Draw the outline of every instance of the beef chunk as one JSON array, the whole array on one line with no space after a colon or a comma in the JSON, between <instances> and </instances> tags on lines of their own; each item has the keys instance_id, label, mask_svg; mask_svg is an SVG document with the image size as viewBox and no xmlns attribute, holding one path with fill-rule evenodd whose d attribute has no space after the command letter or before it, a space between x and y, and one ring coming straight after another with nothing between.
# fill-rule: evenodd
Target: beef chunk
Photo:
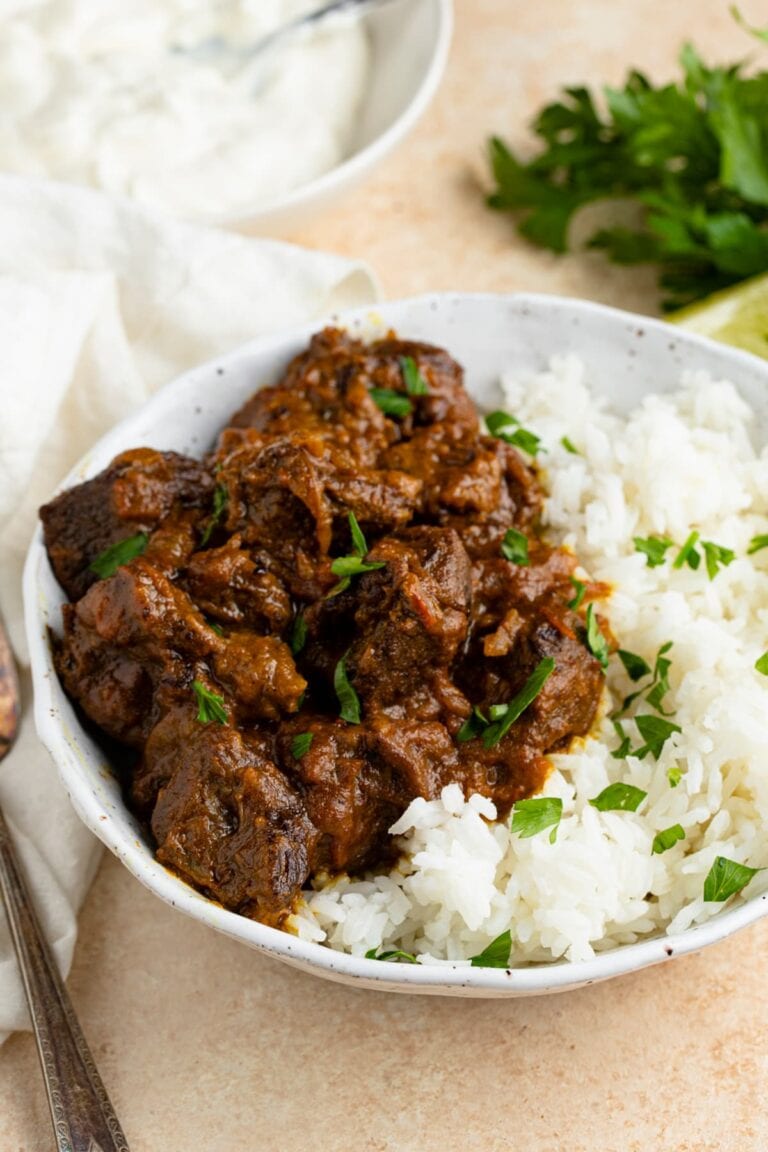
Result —
<instances>
[{"instance_id":1,"label":"beef chunk","mask_svg":"<svg viewBox=\"0 0 768 1152\"><path fill-rule=\"evenodd\" d=\"M308 349L293 360L278 385L258 391L233 418L233 427L254 428L273 437L301 431L319 435L345 450L361 466L373 468L391 443L411 435L420 426L449 421L476 434L478 418L473 404L464 390L462 368L443 350L426 344L389 338L366 344L330 327L312 338ZM411 413L394 421L385 415L374 399L376 389L397 392L410 401ZM406 358L412 361L427 387L424 394L408 395L403 366Z\"/></svg>"},{"instance_id":2,"label":"beef chunk","mask_svg":"<svg viewBox=\"0 0 768 1152\"><path fill-rule=\"evenodd\" d=\"M303 798L310 819L321 835L318 847L318 863L320 867L334 871L362 869L380 859L388 827L395 821L412 794L384 763L379 763L372 751L372 742L366 728L312 714L295 719L281 729L278 745L281 766ZM293 755L293 738L307 730L312 732L312 741L308 750L299 758Z\"/></svg>"},{"instance_id":3,"label":"beef chunk","mask_svg":"<svg viewBox=\"0 0 768 1152\"><path fill-rule=\"evenodd\" d=\"M247 550L242 545L242 537L234 534L223 546L198 552L192 557L186 569L185 584L192 598L207 616L223 624L242 626L254 631L280 634L289 626L292 614L291 600L284 584L271 569L272 563L268 553Z\"/></svg>"},{"instance_id":4,"label":"beef chunk","mask_svg":"<svg viewBox=\"0 0 768 1152\"><path fill-rule=\"evenodd\" d=\"M229 726L199 723L191 709L178 709L168 714L154 730L148 742L140 772L145 796L155 788L157 797L150 825L157 844L157 859L231 909L277 924L289 911L313 867L318 836L297 793L265 754L263 743Z\"/></svg>"},{"instance_id":5,"label":"beef chunk","mask_svg":"<svg viewBox=\"0 0 768 1152\"><path fill-rule=\"evenodd\" d=\"M331 447L323 438L294 435L278 438L263 449L235 454L236 468L227 461L218 475L229 491L229 529L238 531L247 543L269 550L294 595L311 598L327 590L334 581L328 564L322 565L335 543L346 548L349 541L348 514L353 511L364 531L380 533L409 522L419 495L419 482L401 472L360 469L344 451Z\"/></svg>"},{"instance_id":6,"label":"beef chunk","mask_svg":"<svg viewBox=\"0 0 768 1152\"><path fill-rule=\"evenodd\" d=\"M297 672L291 652L287 645L275 637L264 637L245 632L236 632L228 637L212 661L215 674L220 683L225 686L235 703L239 720L243 723L251 723L258 719L277 720L283 712L295 712L308 683Z\"/></svg>"},{"instance_id":7,"label":"beef chunk","mask_svg":"<svg viewBox=\"0 0 768 1152\"><path fill-rule=\"evenodd\" d=\"M213 485L210 476L200 463L172 452L160 452L150 449L136 449L124 453L115 458L107 469L91 480L63 492L40 510L48 556L57 579L71 600L78 600L98 577L88 567L104 550L118 542L140 532L149 533L173 512L185 508L206 509Z\"/></svg>"}]
</instances>

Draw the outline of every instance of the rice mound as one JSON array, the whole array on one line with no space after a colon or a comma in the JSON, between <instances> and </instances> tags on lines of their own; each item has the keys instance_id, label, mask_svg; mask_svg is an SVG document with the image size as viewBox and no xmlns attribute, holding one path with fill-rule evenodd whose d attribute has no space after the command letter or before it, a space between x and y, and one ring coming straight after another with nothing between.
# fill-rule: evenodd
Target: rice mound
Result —
<instances>
[{"instance_id":1,"label":"rice mound","mask_svg":"<svg viewBox=\"0 0 768 1152\"><path fill-rule=\"evenodd\" d=\"M392 829L403 855L395 871L362 879L338 878L307 897L289 925L300 937L360 956L371 949L403 949L429 964L467 962L509 927L513 938L512 963L585 960L602 951L661 932L678 933L717 914L724 904L703 901L704 880L718 854L754 867L768 866L768 844L762 830L768 817L766 738L768 678L755 671L755 660L768 650L768 549L747 556L751 537L768 532L768 453L756 453L748 434L755 416L731 383L688 372L675 392L648 396L626 419L613 413L588 390L584 363L571 354L553 357L547 373L502 380L506 408L543 439L542 480L549 494L544 515L547 539L575 549L584 567L583 576L612 585L612 595L596 605L622 646L652 664L660 647L671 640L670 691L663 705L683 731L668 738L659 756L612 758L619 741L608 715L634 687L617 658L609 661L604 715L592 737L551 758L553 768L543 794L563 799L563 815L554 844L546 831L524 840L496 820L494 803L476 794L465 799L458 784L445 788L437 801L414 800ZM634 548L633 537L668 536L680 547L693 529L737 554L711 581L705 569L673 568L674 548L657 568ZM599 811L588 803L609 784L620 780L648 792L638 811ZM680 823L686 838L661 854L651 853L655 834ZM736 900L768 890L768 873L759 872ZM623 725L635 748L642 742L633 723ZM667 775L674 767L683 774L674 788ZM580 454L570 453L560 442L565 435Z\"/></svg>"}]
</instances>

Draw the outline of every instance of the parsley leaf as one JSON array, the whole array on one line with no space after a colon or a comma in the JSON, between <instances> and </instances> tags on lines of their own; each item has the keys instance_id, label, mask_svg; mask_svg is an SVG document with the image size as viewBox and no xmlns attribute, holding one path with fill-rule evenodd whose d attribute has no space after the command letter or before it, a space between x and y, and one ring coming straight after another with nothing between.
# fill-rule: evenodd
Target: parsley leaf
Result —
<instances>
[{"instance_id":1,"label":"parsley leaf","mask_svg":"<svg viewBox=\"0 0 768 1152\"><path fill-rule=\"evenodd\" d=\"M757 535L752 538L747 549L747 554L751 555L767 547L768 547L768 534L763 534L761 535Z\"/></svg>"},{"instance_id":2,"label":"parsley leaf","mask_svg":"<svg viewBox=\"0 0 768 1152\"><path fill-rule=\"evenodd\" d=\"M568 607L575 611L581 606L586 592L586 584L574 577L569 578L575 590L575 595L568 603Z\"/></svg>"},{"instance_id":3,"label":"parsley leaf","mask_svg":"<svg viewBox=\"0 0 768 1152\"><path fill-rule=\"evenodd\" d=\"M220 522L228 504L228 489L222 485L217 485L214 490L213 499L213 508L212 513L207 522L200 541L202 547L207 545L215 528Z\"/></svg>"},{"instance_id":4,"label":"parsley leaf","mask_svg":"<svg viewBox=\"0 0 768 1152\"><path fill-rule=\"evenodd\" d=\"M488 726L489 722L478 707L475 705L470 716L463 723L456 736L457 742L461 743L466 742L479 736L484 730Z\"/></svg>"},{"instance_id":5,"label":"parsley leaf","mask_svg":"<svg viewBox=\"0 0 768 1152\"><path fill-rule=\"evenodd\" d=\"M729 549L710 541L702 541L701 546L704 553L707 573L710 580L714 579L720 568L730 565L735 558L735 554L733 550Z\"/></svg>"},{"instance_id":6,"label":"parsley leaf","mask_svg":"<svg viewBox=\"0 0 768 1152\"><path fill-rule=\"evenodd\" d=\"M348 521L355 555L362 558L367 555L368 549L367 542L353 511L348 511Z\"/></svg>"},{"instance_id":7,"label":"parsley leaf","mask_svg":"<svg viewBox=\"0 0 768 1152\"><path fill-rule=\"evenodd\" d=\"M291 753L294 759L300 760L310 749L315 735L311 732L299 733L293 738L291 746Z\"/></svg>"},{"instance_id":8,"label":"parsley leaf","mask_svg":"<svg viewBox=\"0 0 768 1152\"><path fill-rule=\"evenodd\" d=\"M105 579L113 575L119 567L128 563L146 550L149 538L146 533L140 532L110 546L97 556L89 565L89 570L96 574L100 579Z\"/></svg>"},{"instance_id":9,"label":"parsley leaf","mask_svg":"<svg viewBox=\"0 0 768 1152\"><path fill-rule=\"evenodd\" d=\"M700 562L700 556L696 549L696 545L699 539L699 532L694 530L690 533L674 561L672 567L677 570L681 569L686 564L693 570L698 569Z\"/></svg>"},{"instance_id":10,"label":"parsley leaf","mask_svg":"<svg viewBox=\"0 0 768 1152\"><path fill-rule=\"evenodd\" d=\"M494 411L485 417L486 424L491 435L521 449L532 456L536 456L540 449L541 442L539 437L532 432L522 427L515 417L503 411Z\"/></svg>"},{"instance_id":11,"label":"parsley leaf","mask_svg":"<svg viewBox=\"0 0 768 1152\"><path fill-rule=\"evenodd\" d=\"M293 655L298 655L303 649L306 643L307 635L307 624L303 612L298 612L294 620L289 642L291 651Z\"/></svg>"},{"instance_id":12,"label":"parsley leaf","mask_svg":"<svg viewBox=\"0 0 768 1152\"><path fill-rule=\"evenodd\" d=\"M551 827L550 840L553 844L562 815L563 800L555 797L541 797L517 801L514 806L510 829L512 833L518 833L521 838L529 838Z\"/></svg>"},{"instance_id":13,"label":"parsley leaf","mask_svg":"<svg viewBox=\"0 0 768 1152\"><path fill-rule=\"evenodd\" d=\"M671 788L675 788L678 786L683 776L683 771L678 766L674 766L667 770L667 778Z\"/></svg>"},{"instance_id":14,"label":"parsley leaf","mask_svg":"<svg viewBox=\"0 0 768 1152\"><path fill-rule=\"evenodd\" d=\"M419 395L425 395L429 393L429 388L427 382L420 372L418 367L413 357L403 355L400 359L400 364L406 391L410 396Z\"/></svg>"},{"instance_id":15,"label":"parsley leaf","mask_svg":"<svg viewBox=\"0 0 768 1152\"><path fill-rule=\"evenodd\" d=\"M351 724L361 724L361 708L358 696L349 680L344 657L336 665L334 673L334 687L340 706L340 717Z\"/></svg>"},{"instance_id":16,"label":"parsley leaf","mask_svg":"<svg viewBox=\"0 0 768 1152\"><path fill-rule=\"evenodd\" d=\"M603 789L599 795L589 801L590 805L601 811L636 811L640 804L647 796L646 792L632 785L616 782Z\"/></svg>"},{"instance_id":17,"label":"parsley leaf","mask_svg":"<svg viewBox=\"0 0 768 1152\"><path fill-rule=\"evenodd\" d=\"M368 551L368 547L365 538L354 513L350 511L348 517L353 546L354 555L339 557L333 560L331 566L332 573L342 578L329 592L327 598L331 598L342 592L350 585L352 576L359 575L385 567L385 562L365 562L364 558Z\"/></svg>"},{"instance_id":18,"label":"parsley leaf","mask_svg":"<svg viewBox=\"0 0 768 1152\"><path fill-rule=\"evenodd\" d=\"M369 394L382 412L386 415L397 417L406 417L412 412L413 408L411 401L407 396L388 388L371 388Z\"/></svg>"},{"instance_id":19,"label":"parsley leaf","mask_svg":"<svg viewBox=\"0 0 768 1152\"><path fill-rule=\"evenodd\" d=\"M507 929L497 937L479 954L470 958L471 967L509 968L512 943L511 930Z\"/></svg>"},{"instance_id":20,"label":"parsley leaf","mask_svg":"<svg viewBox=\"0 0 768 1152\"><path fill-rule=\"evenodd\" d=\"M717 902L723 902L743 889L759 871L765 870L760 868L753 868L721 856L717 856L705 880L703 895L704 901Z\"/></svg>"},{"instance_id":21,"label":"parsley leaf","mask_svg":"<svg viewBox=\"0 0 768 1152\"><path fill-rule=\"evenodd\" d=\"M576 448L568 436L563 436L560 442L562 446L568 453L576 455L581 455L580 451Z\"/></svg>"},{"instance_id":22,"label":"parsley leaf","mask_svg":"<svg viewBox=\"0 0 768 1152\"><path fill-rule=\"evenodd\" d=\"M609 651L607 642L599 626L594 608L594 604L590 603L587 608L586 619L586 632L587 646L592 654L599 662L604 670L608 668L609 656Z\"/></svg>"},{"instance_id":23,"label":"parsley leaf","mask_svg":"<svg viewBox=\"0 0 768 1152\"><path fill-rule=\"evenodd\" d=\"M377 948L375 947L365 952L365 958L380 961L402 962L414 964L418 963L417 955L400 950L395 950L387 951L377 954Z\"/></svg>"},{"instance_id":24,"label":"parsley leaf","mask_svg":"<svg viewBox=\"0 0 768 1152\"><path fill-rule=\"evenodd\" d=\"M198 722L206 724L214 722L224 725L229 724L229 715L225 707L224 698L206 687L201 681L196 680L191 684L198 706L196 718Z\"/></svg>"},{"instance_id":25,"label":"parsley leaf","mask_svg":"<svg viewBox=\"0 0 768 1152\"><path fill-rule=\"evenodd\" d=\"M507 560L521 566L529 565L528 540L525 535L514 528L510 528L506 531L500 546L501 553Z\"/></svg>"},{"instance_id":26,"label":"parsley leaf","mask_svg":"<svg viewBox=\"0 0 768 1152\"><path fill-rule=\"evenodd\" d=\"M331 570L335 575L339 575L343 577L349 577L385 567L385 562L366 562L356 556L347 556L334 559L331 565Z\"/></svg>"},{"instance_id":27,"label":"parsley leaf","mask_svg":"<svg viewBox=\"0 0 768 1152\"><path fill-rule=\"evenodd\" d=\"M680 824L675 824L657 833L653 840L652 849L652 854L661 854L673 847L679 841L685 839L685 832Z\"/></svg>"},{"instance_id":28,"label":"parsley leaf","mask_svg":"<svg viewBox=\"0 0 768 1152\"><path fill-rule=\"evenodd\" d=\"M647 538L634 537L633 541L636 551L645 555L647 566L652 568L660 566L664 563L666 551L672 547L674 542L668 538L652 536Z\"/></svg>"},{"instance_id":29,"label":"parsley leaf","mask_svg":"<svg viewBox=\"0 0 768 1152\"><path fill-rule=\"evenodd\" d=\"M768 676L768 652L766 652L756 660L755 665L756 670L763 675Z\"/></svg>"},{"instance_id":30,"label":"parsley leaf","mask_svg":"<svg viewBox=\"0 0 768 1152\"><path fill-rule=\"evenodd\" d=\"M630 738L626 735L620 722L614 719L612 721L614 729L621 743L611 753L611 757L615 759L624 759L631 754L631 743Z\"/></svg>"},{"instance_id":31,"label":"parsley leaf","mask_svg":"<svg viewBox=\"0 0 768 1152\"><path fill-rule=\"evenodd\" d=\"M627 673L631 681L636 682L646 676L651 674L651 668L641 656L626 650L619 649L617 654Z\"/></svg>"},{"instance_id":32,"label":"parsley leaf","mask_svg":"<svg viewBox=\"0 0 768 1152\"><path fill-rule=\"evenodd\" d=\"M660 756L664 745L673 733L683 731L679 726L662 717L644 714L634 718L641 736L645 742L643 746L635 751L634 755L642 760L650 752L657 760Z\"/></svg>"},{"instance_id":33,"label":"parsley leaf","mask_svg":"<svg viewBox=\"0 0 768 1152\"><path fill-rule=\"evenodd\" d=\"M509 702L502 717L485 729L482 736L484 748L489 748L499 743L514 723L536 698L541 691L546 681L555 669L555 660L550 657L545 657L539 663L533 673L529 676L520 692Z\"/></svg>"}]
</instances>

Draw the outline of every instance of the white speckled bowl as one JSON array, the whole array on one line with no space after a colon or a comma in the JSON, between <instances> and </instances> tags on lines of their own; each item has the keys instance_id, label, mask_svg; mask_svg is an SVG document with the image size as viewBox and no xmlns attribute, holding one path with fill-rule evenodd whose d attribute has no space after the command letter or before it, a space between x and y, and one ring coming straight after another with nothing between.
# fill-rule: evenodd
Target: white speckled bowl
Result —
<instances>
[{"instance_id":1,"label":"white speckled bowl","mask_svg":"<svg viewBox=\"0 0 768 1152\"><path fill-rule=\"evenodd\" d=\"M53 578L38 530L30 549L25 572L26 619L35 689L35 711L38 733L57 763L62 780L80 817L140 881L171 905L250 946L316 974L360 986L394 991L471 996L519 996L566 990L645 967L696 950L725 937L768 912L768 895L737 902L707 923L674 937L666 936L615 949L586 962L543 965L506 971L458 966L411 966L355 958L297 938L229 912L196 892L157 863L142 828L127 809L102 751L82 728L54 673L47 629L58 630L63 594ZM392 326L401 336L445 345L466 367L468 389L482 407L498 404L497 381L502 370L540 370L554 351L573 350L589 361L591 383L621 409L634 405L646 392L674 388L683 367L702 368L732 379L756 410L755 438L763 442L768 428L768 364L746 354L646 318L579 301L532 295L495 296L450 294L396 302L342 316L341 321L352 330L369 336ZM204 452L227 417L256 387L272 382L290 357L304 346L316 325L249 344L172 382L140 410L105 436L69 475L65 487L94 475L118 452L141 444L193 454Z\"/></svg>"},{"instance_id":2,"label":"white speckled bowl","mask_svg":"<svg viewBox=\"0 0 768 1152\"><path fill-rule=\"evenodd\" d=\"M356 185L405 138L423 114L435 94L446 66L453 25L452 0L392 0L380 8L367 11L362 17L372 47L370 73L357 119L356 131L349 155L334 168L272 202L262 205L250 212L224 216L215 223L262 234L281 235L299 226Z\"/></svg>"}]
</instances>

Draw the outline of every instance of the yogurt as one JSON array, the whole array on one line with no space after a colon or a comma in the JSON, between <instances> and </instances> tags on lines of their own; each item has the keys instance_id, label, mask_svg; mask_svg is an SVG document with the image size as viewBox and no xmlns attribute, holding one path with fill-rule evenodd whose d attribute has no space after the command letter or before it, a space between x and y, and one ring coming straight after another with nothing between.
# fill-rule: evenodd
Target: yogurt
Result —
<instances>
[{"instance_id":1,"label":"yogurt","mask_svg":"<svg viewBox=\"0 0 768 1152\"><path fill-rule=\"evenodd\" d=\"M274 201L337 165L349 153L369 65L368 39L358 21L332 22L280 49L257 65L216 55L203 59L184 52L217 35L237 45L253 41L323 0L0 0L0 169L98 186L111 193L125 195L144 205L211 222L247 214Z\"/></svg>"}]
</instances>

